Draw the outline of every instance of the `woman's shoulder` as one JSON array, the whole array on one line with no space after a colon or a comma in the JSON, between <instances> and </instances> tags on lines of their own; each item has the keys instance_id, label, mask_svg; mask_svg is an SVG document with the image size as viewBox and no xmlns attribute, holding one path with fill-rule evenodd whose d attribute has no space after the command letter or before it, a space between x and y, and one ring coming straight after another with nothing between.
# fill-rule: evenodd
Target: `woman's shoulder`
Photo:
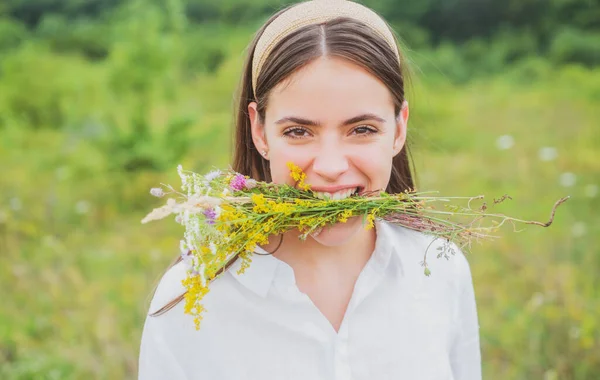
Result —
<instances>
[{"instance_id":1,"label":"woman's shoulder","mask_svg":"<svg viewBox=\"0 0 600 380\"><path fill-rule=\"evenodd\" d=\"M182 295L186 290L181 281L187 277L187 269L183 261L180 261L173 265L164 273L159 282L154 293L149 309L148 314L151 314L159 310L169 303Z\"/></svg>"},{"instance_id":2,"label":"woman's shoulder","mask_svg":"<svg viewBox=\"0 0 600 380\"><path fill-rule=\"evenodd\" d=\"M408 261L407 264L421 264L425 261L432 274L432 277L461 278L470 277L470 270L467 256L463 250L453 241L427 233L415 230L396 224L385 222L385 227L392 238L392 244L396 246L395 253L399 255L403 261ZM410 265L423 275L425 266L418 265Z\"/></svg>"}]
</instances>

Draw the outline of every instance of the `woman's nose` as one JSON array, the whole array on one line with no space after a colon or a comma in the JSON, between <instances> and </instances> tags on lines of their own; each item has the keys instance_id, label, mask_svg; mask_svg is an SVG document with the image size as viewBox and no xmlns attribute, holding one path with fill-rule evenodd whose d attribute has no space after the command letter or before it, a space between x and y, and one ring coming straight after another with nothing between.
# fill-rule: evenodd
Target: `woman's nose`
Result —
<instances>
[{"instance_id":1,"label":"woman's nose","mask_svg":"<svg viewBox=\"0 0 600 380\"><path fill-rule=\"evenodd\" d=\"M343 149L336 144L326 144L320 148L313 162L312 168L313 172L329 181L335 181L338 177L349 169L349 163L346 154Z\"/></svg>"}]
</instances>

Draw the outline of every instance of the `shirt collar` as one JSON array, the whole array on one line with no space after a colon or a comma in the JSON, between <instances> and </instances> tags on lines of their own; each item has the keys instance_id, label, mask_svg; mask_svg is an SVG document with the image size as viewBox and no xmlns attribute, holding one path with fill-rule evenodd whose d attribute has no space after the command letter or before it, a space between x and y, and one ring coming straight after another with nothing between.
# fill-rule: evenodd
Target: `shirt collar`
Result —
<instances>
[{"instance_id":1,"label":"shirt collar","mask_svg":"<svg viewBox=\"0 0 600 380\"><path fill-rule=\"evenodd\" d=\"M262 297L266 297L273 281L279 260L269 254L263 249L257 246L255 252L260 253L252 255L252 261L250 265L243 273L239 274L238 272L241 266L242 260L238 258L228 271L234 276L234 278L247 288Z\"/></svg>"},{"instance_id":2,"label":"shirt collar","mask_svg":"<svg viewBox=\"0 0 600 380\"><path fill-rule=\"evenodd\" d=\"M295 281L293 270L288 264L268 254L264 249L257 247L255 251L259 253L252 256L252 261L249 267L241 274L237 273L241 266L241 260L239 259L232 265L229 271L237 281L253 292L262 297L266 297L274 281L281 281L291 286ZM377 235L374 252L366 265L382 274L388 266L395 247L393 243L394 234L393 227L386 222L381 220L375 220L375 227Z\"/></svg>"},{"instance_id":3,"label":"shirt collar","mask_svg":"<svg viewBox=\"0 0 600 380\"><path fill-rule=\"evenodd\" d=\"M392 244L394 237L394 232L388 222L381 220L375 220L375 228L377 233L377 237L373 254L370 261L374 269L383 273L388 266L394 249L394 244Z\"/></svg>"}]
</instances>

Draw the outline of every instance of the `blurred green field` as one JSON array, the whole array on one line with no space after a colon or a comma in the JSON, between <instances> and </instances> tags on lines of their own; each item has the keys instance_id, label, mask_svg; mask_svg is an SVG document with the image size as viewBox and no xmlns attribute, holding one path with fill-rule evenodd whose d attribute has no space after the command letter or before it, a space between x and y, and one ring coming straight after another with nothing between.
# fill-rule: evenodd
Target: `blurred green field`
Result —
<instances>
[{"instance_id":1,"label":"blurred green field","mask_svg":"<svg viewBox=\"0 0 600 380\"><path fill-rule=\"evenodd\" d=\"M159 13L147 12L130 22L114 26L121 37L108 57L96 62L34 40L22 44L0 58L0 286L3 302L0 311L0 379L26 379L135 378L141 330L153 287L178 251L178 241L183 232L178 224L166 221L141 226L140 219L159 202L148 194L149 188L162 183L179 184L176 164L199 172L229 164L233 98L245 46L255 29L206 24L184 39L176 33L164 34ZM529 226L516 233L507 225L500 239L473 246L469 257L475 285L481 327L484 379L600 379L600 87L600 67L550 63L546 58L528 57L491 74L464 81L464 74L450 72L448 47L410 52L414 74L408 99L411 107L409 130L419 190L439 190L442 195L485 195L489 202L507 193L513 197L493 210L521 218L546 221L554 201L569 194L572 198L558 209L554 225L548 228ZM197 51L204 65L196 68L187 48L196 35L203 48Z\"/></svg>"}]
</instances>

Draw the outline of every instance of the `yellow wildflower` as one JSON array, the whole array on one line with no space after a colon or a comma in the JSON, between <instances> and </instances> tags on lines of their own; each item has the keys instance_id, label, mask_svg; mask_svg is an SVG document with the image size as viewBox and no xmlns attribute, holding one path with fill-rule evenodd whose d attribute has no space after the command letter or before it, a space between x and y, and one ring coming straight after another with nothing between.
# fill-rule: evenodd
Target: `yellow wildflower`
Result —
<instances>
[{"instance_id":1,"label":"yellow wildflower","mask_svg":"<svg viewBox=\"0 0 600 380\"><path fill-rule=\"evenodd\" d=\"M286 203L278 203L274 201L270 201L269 203L271 207L271 209L275 212L282 213L286 215L290 215L294 210L294 208L292 204Z\"/></svg>"},{"instance_id":2,"label":"yellow wildflower","mask_svg":"<svg viewBox=\"0 0 600 380\"><path fill-rule=\"evenodd\" d=\"M304 207L308 207L312 204L311 203L310 201L297 198L294 199L295 204Z\"/></svg>"},{"instance_id":3,"label":"yellow wildflower","mask_svg":"<svg viewBox=\"0 0 600 380\"><path fill-rule=\"evenodd\" d=\"M253 211L259 213L263 212L264 213L268 212L269 210L267 206L266 205L266 200L263 194L252 194L251 199L255 206L253 207Z\"/></svg>"},{"instance_id":4,"label":"yellow wildflower","mask_svg":"<svg viewBox=\"0 0 600 380\"><path fill-rule=\"evenodd\" d=\"M352 210L351 210L347 209L349 210L344 210L339 216L338 221L342 223L346 223L349 217L351 217L353 213L352 214Z\"/></svg>"},{"instance_id":5,"label":"yellow wildflower","mask_svg":"<svg viewBox=\"0 0 600 380\"><path fill-rule=\"evenodd\" d=\"M239 256L240 261L241 259L241 263L240 267L237 272L239 274L243 274L248 267L250 266L252 259L252 251L244 251L246 252L242 252Z\"/></svg>"},{"instance_id":6,"label":"yellow wildflower","mask_svg":"<svg viewBox=\"0 0 600 380\"><path fill-rule=\"evenodd\" d=\"M287 165L290 170L290 175L297 183L298 188L302 189L303 190L309 190L311 185L305 184L306 175L302 170L301 168L296 165L292 162L288 162Z\"/></svg>"},{"instance_id":7,"label":"yellow wildflower","mask_svg":"<svg viewBox=\"0 0 600 380\"><path fill-rule=\"evenodd\" d=\"M372 212L367 215L365 229L368 230L369 230L374 227L375 211L374 209Z\"/></svg>"},{"instance_id":8,"label":"yellow wildflower","mask_svg":"<svg viewBox=\"0 0 600 380\"><path fill-rule=\"evenodd\" d=\"M182 284L187 290L185 297L184 313L193 315L196 330L199 330L202 317L202 312L204 311L204 307L200 303L202 299L209 291L208 287L202 287L199 276L188 276L186 279L182 280Z\"/></svg>"}]
</instances>

